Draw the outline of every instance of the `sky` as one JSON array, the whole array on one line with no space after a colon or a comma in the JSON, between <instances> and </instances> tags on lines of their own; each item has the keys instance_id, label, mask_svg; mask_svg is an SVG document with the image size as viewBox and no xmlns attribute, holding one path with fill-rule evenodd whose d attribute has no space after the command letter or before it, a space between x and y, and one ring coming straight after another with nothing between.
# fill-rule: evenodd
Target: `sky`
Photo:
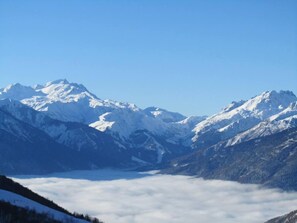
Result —
<instances>
[{"instance_id":1,"label":"sky","mask_svg":"<svg viewBox=\"0 0 297 223\"><path fill-rule=\"evenodd\" d=\"M100 98L134 103L140 107L156 106L188 115L211 115L235 100L248 99L266 90L291 90L297 95L297 0L212 0L208 1L202 0L70 0L16 0L12 1L0 0L0 88L12 83L20 83L26 85L42 84L55 79L65 78L69 81L83 84Z\"/></svg>"},{"instance_id":2,"label":"sky","mask_svg":"<svg viewBox=\"0 0 297 223\"><path fill-rule=\"evenodd\" d=\"M289 213L297 204L297 193L289 192L285 192L275 189L268 189L262 188L258 185L245 184L245 185L234 182L215 180L204 180L200 178L195 178L187 176L181 176L145 174L133 172L110 170L95 170L91 171L77 171L54 174L47 176L27 176L12 178L16 181L43 196L48 198L70 211L86 214L97 217L104 222L113 223L200 223L210 222L231 223L262 223L272 218Z\"/></svg>"}]
</instances>

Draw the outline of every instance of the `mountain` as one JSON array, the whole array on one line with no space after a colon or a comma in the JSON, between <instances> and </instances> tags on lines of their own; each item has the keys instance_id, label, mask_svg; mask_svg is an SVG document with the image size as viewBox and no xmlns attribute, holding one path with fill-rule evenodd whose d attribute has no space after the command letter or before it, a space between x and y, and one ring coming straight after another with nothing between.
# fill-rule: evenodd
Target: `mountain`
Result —
<instances>
[{"instance_id":1,"label":"mountain","mask_svg":"<svg viewBox=\"0 0 297 223\"><path fill-rule=\"evenodd\" d=\"M297 127L297 102L292 102L288 107L279 113L270 117L248 130L243 132L228 140L227 145L233 145L237 143L264 136L270 135L290 128Z\"/></svg>"},{"instance_id":2,"label":"mountain","mask_svg":"<svg viewBox=\"0 0 297 223\"><path fill-rule=\"evenodd\" d=\"M17 119L13 116L0 108L0 146L1 150L0 157L0 169L1 173L11 174L28 173L33 174L67 170L72 169L84 169L87 167L77 152L73 152L69 157L69 148L66 147L54 141L52 138L42 131Z\"/></svg>"},{"instance_id":3,"label":"mountain","mask_svg":"<svg viewBox=\"0 0 297 223\"><path fill-rule=\"evenodd\" d=\"M43 85L39 85L32 87L23 86L19 84L10 85L0 90L0 100L8 99L17 100L35 110L43 113L53 119L65 122L72 122L88 125L92 128L108 134L121 148L132 153L134 161L141 163L159 163L167 160L171 157L186 153L191 150L191 129L199 122L206 118L204 117L192 117L188 118L178 113L171 112L158 108L148 108L143 110L132 104L100 99L96 96L88 91L82 84L70 83L66 80L56 80Z\"/></svg>"},{"instance_id":4,"label":"mountain","mask_svg":"<svg viewBox=\"0 0 297 223\"><path fill-rule=\"evenodd\" d=\"M297 190L297 128L291 128L281 132L240 143L231 146L219 145L212 146L181 157L173 161L162 171L163 173L191 175L208 179L218 179L236 181L243 183L253 183L260 184L271 187L277 187L286 190Z\"/></svg>"},{"instance_id":5,"label":"mountain","mask_svg":"<svg viewBox=\"0 0 297 223\"><path fill-rule=\"evenodd\" d=\"M115 138L105 132L101 132L85 124L73 122L65 122L51 118L44 113L35 110L17 101L9 99L0 100L0 143L1 147L0 162L0 169L2 173L9 174L39 174L58 171L62 171L80 169L89 169L107 167L133 167L141 165L151 165L154 163L161 162L162 158L168 159L175 157L179 154L184 154L185 147L175 145L144 130L137 131L129 138L134 140L124 142L120 142ZM165 146L175 150L173 154L170 150L163 150Z\"/></svg>"},{"instance_id":6,"label":"mountain","mask_svg":"<svg viewBox=\"0 0 297 223\"><path fill-rule=\"evenodd\" d=\"M19 101L26 105L44 113L54 119L66 122L76 122L88 125L102 132L106 132L123 143L124 142L134 141L133 136L136 132L143 131L147 131L152 135L160 137L164 139L168 142L176 145L191 146L197 149L214 145L219 142L229 139L228 145L258 137L275 133L295 126L297 111L297 98L291 91L267 91L246 101L233 102L227 106L220 112L208 118L204 116L192 117L186 117L178 113L155 107L150 107L142 110L133 104L118 102L111 100L102 100L87 90L82 84L70 83L64 79L49 82L44 85L37 85L33 87L23 86L19 84L10 85L6 88L0 89L0 99L4 99L8 98ZM163 151L170 149L165 147ZM162 151L154 151L158 154ZM158 147L155 143L154 147Z\"/></svg>"},{"instance_id":7,"label":"mountain","mask_svg":"<svg viewBox=\"0 0 297 223\"><path fill-rule=\"evenodd\" d=\"M162 159L169 159L183 153L187 148L184 146L178 146L165 140L161 137L156 136L145 130L140 130L133 133L128 141L123 141L105 132L99 131L82 123L72 122L65 122L51 118L44 113L35 110L17 101L10 99L0 100L0 120L0 130L3 130L3 141L0 137L0 142L4 143L7 147L7 154L0 155L0 159L2 159L2 171L7 174L16 173L28 173L25 169L31 170L31 174L40 171L51 172L51 168L46 164L58 164L52 171L57 171L75 169L88 169L104 167L131 167L139 165L146 165L161 162ZM39 146L38 152L43 153L49 162L42 162L33 169L31 164L35 163L31 160ZM51 157L54 159L55 154L61 155L61 160L57 159L52 162ZM22 158L26 169L20 166L19 158ZM20 157L17 154L26 151L26 157ZM37 134L35 140L31 139L34 132ZM9 168L4 168L5 163L11 164ZM14 138L22 138L17 143ZM10 133L11 137L5 136ZM9 124L3 125L11 120ZM170 151L174 149L174 152Z\"/></svg>"},{"instance_id":8,"label":"mountain","mask_svg":"<svg viewBox=\"0 0 297 223\"><path fill-rule=\"evenodd\" d=\"M48 136L49 141L54 141L58 144L64 146L67 151L68 156L74 157L78 157L84 168L94 168L110 166L115 167L119 167L128 163L130 163L131 158L131 154L128 154L121 145L114 140L110 135L96 130L84 124L71 122L65 122L53 119L44 114L33 109L17 101L14 101L10 99L0 100L0 110L7 113L16 120L20 122L20 126L27 125L31 126L31 128L36 129L41 133ZM77 169L75 165L76 161L72 158L73 162L69 164L68 167ZM32 130L28 130L26 134L30 135Z\"/></svg>"},{"instance_id":9,"label":"mountain","mask_svg":"<svg viewBox=\"0 0 297 223\"><path fill-rule=\"evenodd\" d=\"M283 216L272 219L264 223L296 223L297 221L297 211L293 211L288 214L284 215Z\"/></svg>"},{"instance_id":10,"label":"mountain","mask_svg":"<svg viewBox=\"0 0 297 223\"><path fill-rule=\"evenodd\" d=\"M87 216L75 214L73 214L64 209L53 202L46 199L28 189L8 178L4 176L0 176L0 210L1 208L0 220L1 222L10 223L21 222L28 223L36 222L59 223L68 222L85 223L90 222L97 223L101 222L97 219L93 219Z\"/></svg>"},{"instance_id":11,"label":"mountain","mask_svg":"<svg viewBox=\"0 0 297 223\"><path fill-rule=\"evenodd\" d=\"M230 140L226 145L231 145L251 139L266 135L272 134L296 126L296 106L297 98L291 91L282 91L278 92L274 91L267 91L246 101L233 102L225 108L219 113L212 116L197 124L193 130L195 135L192 139L193 143L193 147L197 149L209 147L226 140Z\"/></svg>"},{"instance_id":12,"label":"mountain","mask_svg":"<svg viewBox=\"0 0 297 223\"><path fill-rule=\"evenodd\" d=\"M193 129L192 146L194 150L192 153L181 156L170 162L166 165L161 165L164 173L183 174L212 179L232 180L244 183L253 183L262 184L271 187L277 187L286 190L297 190L296 172L297 154L297 98L291 91L267 91L257 96L245 101L233 102L217 114L213 115L198 123Z\"/></svg>"},{"instance_id":13,"label":"mountain","mask_svg":"<svg viewBox=\"0 0 297 223\"><path fill-rule=\"evenodd\" d=\"M109 130L117 134L122 137L127 137L134 132L138 130L147 130L153 133L164 133L169 131L164 117L160 119L161 115L152 115L156 113L143 110L132 104L100 99L90 92L82 85L74 83L70 83L66 80L56 80L43 85L32 87L23 86L19 84L11 85L5 88L0 91L0 99L4 99L8 98L21 101L23 103L35 109L35 110L44 112L51 117L58 120L69 122L77 122L89 125L101 131ZM183 115L166 112L169 116L174 117L179 121L186 118ZM165 114L165 110L162 110L163 117Z\"/></svg>"}]
</instances>

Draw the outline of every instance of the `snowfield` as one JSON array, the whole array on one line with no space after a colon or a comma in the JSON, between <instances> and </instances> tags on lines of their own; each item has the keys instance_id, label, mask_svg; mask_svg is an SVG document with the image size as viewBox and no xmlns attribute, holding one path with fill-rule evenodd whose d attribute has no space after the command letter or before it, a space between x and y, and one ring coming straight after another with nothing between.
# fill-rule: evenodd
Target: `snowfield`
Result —
<instances>
[{"instance_id":1,"label":"snowfield","mask_svg":"<svg viewBox=\"0 0 297 223\"><path fill-rule=\"evenodd\" d=\"M15 176L14 180L28 187L34 191L50 199L69 210L89 214L97 217L107 223L185 223L202 223L209 222L232 223L262 223L267 220L277 216L285 214L293 210L297 205L297 193L293 193L283 192L279 190L262 188L256 185L243 185L238 183L218 180L206 180L185 176L158 175L152 172L143 173L112 170L98 170L94 171L78 171L54 174L43 176Z\"/></svg>"}]
</instances>

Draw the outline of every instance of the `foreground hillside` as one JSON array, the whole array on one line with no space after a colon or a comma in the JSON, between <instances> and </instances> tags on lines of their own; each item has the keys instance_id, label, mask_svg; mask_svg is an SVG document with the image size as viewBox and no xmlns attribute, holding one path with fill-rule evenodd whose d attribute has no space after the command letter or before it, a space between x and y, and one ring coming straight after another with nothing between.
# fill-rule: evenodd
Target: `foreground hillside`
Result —
<instances>
[{"instance_id":1,"label":"foreground hillside","mask_svg":"<svg viewBox=\"0 0 297 223\"><path fill-rule=\"evenodd\" d=\"M66 222L81 223L85 223L90 222L97 223L101 222L97 219L92 219L87 216L75 214L71 214L71 213L52 202L42 197L28 189L19 184L4 176L0 176L0 221L5 223L28 222L36 222L61 223Z\"/></svg>"},{"instance_id":2,"label":"foreground hillside","mask_svg":"<svg viewBox=\"0 0 297 223\"><path fill-rule=\"evenodd\" d=\"M41 223L39 222L46 223L61 223L61 221L56 220L52 218L53 217L45 213L39 213L33 210L28 209L12 205L8 202L6 202L0 201L0 211L1 209L0 218L0 222L7 223ZM74 221L69 220L72 222Z\"/></svg>"}]
</instances>

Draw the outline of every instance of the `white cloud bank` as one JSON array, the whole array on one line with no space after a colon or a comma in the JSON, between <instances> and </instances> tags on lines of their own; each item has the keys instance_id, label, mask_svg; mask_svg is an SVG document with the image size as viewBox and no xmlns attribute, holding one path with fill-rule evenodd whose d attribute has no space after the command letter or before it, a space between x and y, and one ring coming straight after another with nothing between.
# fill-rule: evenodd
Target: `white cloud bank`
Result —
<instances>
[{"instance_id":1,"label":"white cloud bank","mask_svg":"<svg viewBox=\"0 0 297 223\"><path fill-rule=\"evenodd\" d=\"M255 185L244 185L233 182L213 180L205 180L183 176L159 175L151 175L109 170L102 170L98 171L79 171L53 175L44 177L36 177L28 179L24 178L15 178L15 180L46 197L47 197L69 210L92 215L97 217L107 223L206 223L210 222L231 223L258 223L263 222L273 217L287 213L297 208L297 193L288 193L270 189L262 189Z\"/></svg>"}]
</instances>

